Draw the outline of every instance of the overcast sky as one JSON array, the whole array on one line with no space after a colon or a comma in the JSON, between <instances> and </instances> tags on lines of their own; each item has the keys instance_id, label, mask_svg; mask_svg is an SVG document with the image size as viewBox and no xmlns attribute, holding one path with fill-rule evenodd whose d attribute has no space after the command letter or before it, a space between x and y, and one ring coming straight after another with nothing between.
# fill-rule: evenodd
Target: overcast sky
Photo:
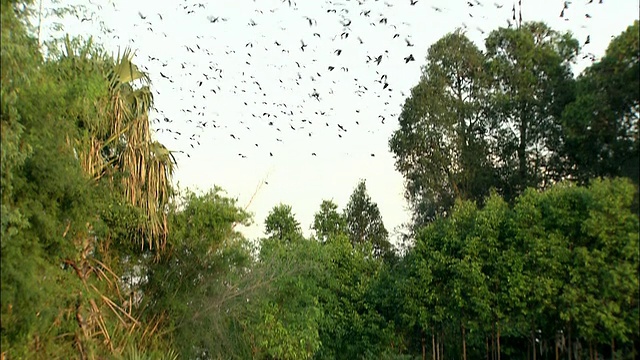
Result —
<instances>
[{"instance_id":1,"label":"overcast sky","mask_svg":"<svg viewBox=\"0 0 640 360\"><path fill-rule=\"evenodd\" d=\"M388 139L397 126L397 116L410 89L417 84L428 48L441 37L459 27L466 27L468 36L482 49L488 31L507 25L514 2L504 0L472 2L457 0L419 0L412 6L410 0L362 1L299 0L291 6L278 0L242 0L190 1L148 0L101 2L96 0L87 5L91 12L85 21L68 19L63 22L65 32L85 35L94 34L111 54L128 45L136 51L135 63L145 67L151 76L155 97L157 138L176 154L178 165L175 180L183 187L206 190L218 185L254 214L254 225L243 230L250 240L263 235L264 220L271 208L281 202L291 205L306 235L322 199L332 199L343 209L359 179L366 179L368 192L379 207L389 232L410 219L403 196L403 179L395 169L393 157L388 148ZM589 35L590 42L582 51L601 56L613 35L617 35L638 18L638 0L571 1L563 19L559 17L564 4L562 0L522 0L523 21L542 20L557 30L570 30L582 44ZM59 36L49 19L43 23L43 34ZM578 72L589 64L588 60L580 60L573 71ZM101 35L98 25L101 21L111 33ZM377 81L386 74L387 89ZM367 58L383 57L379 65ZM42 5L45 10L52 7L49 0ZM417 61L404 63L409 54Z\"/></svg>"}]
</instances>

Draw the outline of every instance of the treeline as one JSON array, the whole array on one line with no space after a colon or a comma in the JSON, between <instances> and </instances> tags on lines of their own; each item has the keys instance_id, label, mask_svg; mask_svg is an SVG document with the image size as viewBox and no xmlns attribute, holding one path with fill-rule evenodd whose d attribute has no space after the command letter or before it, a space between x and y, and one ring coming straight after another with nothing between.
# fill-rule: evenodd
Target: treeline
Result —
<instances>
[{"instance_id":1,"label":"treeline","mask_svg":"<svg viewBox=\"0 0 640 360\"><path fill-rule=\"evenodd\" d=\"M407 181L407 193L416 218L408 237L413 245L401 250L393 247L377 206L361 181L342 210L333 201L323 201L314 219L312 238L304 238L291 206L278 204L265 220L266 238L253 243L235 229L253 219L218 187L200 194L170 186L175 162L169 150L154 140L147 116L154 103L148 76L135 66L129 50L111 57L98 45L78 39L59 39L49 43L44 57L28 21L32 2L2 0L1 73L1 309L0 332L3 359L70 359L440 359L636 358L639 344L637 169L630 165L638 154L638 22L612 41L605 56L574 80L568 65L578 46L568 34L556 34L542 24L530 24L519 29L498 29L487 37L487 53L480 52L460 33L449 34L430 49L425 74L406 102L390 146Z\"/></svg>"},{"instance_id":2,"label":"treeline","mask_svg":"<svg viewBox=\"0 0 640 360\"><path fill-rule=\"evenodd\" d=\"M595 62L574 79L570 66L581 56L581 45L568 33L556 32L543 23L526 23L518 28L498 28L487 35L484 53L460 31L446 35L429 48L421 80L408 97L399 118L400 127L392 135L389 145L396 158L396 167L406 179L406 195L414 211L415 223L418 227L448 213L457 198L482 202L492 188L510 202L528 187L543 189L562 180L569 180L584 185L596 177L629 177L638 183L640 158L638 128L639 100L638 21L610 42L603 58ZM637 199L633 210L638 211Z\"/></svg>"}]
</instances>

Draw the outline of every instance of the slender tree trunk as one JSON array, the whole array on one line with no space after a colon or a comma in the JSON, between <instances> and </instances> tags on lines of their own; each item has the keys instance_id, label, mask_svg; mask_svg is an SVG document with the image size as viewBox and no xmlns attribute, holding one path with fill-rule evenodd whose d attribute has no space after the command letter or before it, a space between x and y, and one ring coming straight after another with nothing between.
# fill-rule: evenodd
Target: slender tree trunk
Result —
<instances>
[{"instance_id":1,"label":"slender tree trunk","mask_svg":"<svg viewBox=\"0 0 640 360\"><path fill-rule=\"evenodd\" d=\"M491 352L489 350L489 337L487 337L489 336L485 337L485 341L487 346L487 360L491 360Z\"/></svg>"},{"instance_id":2,"label":"slender tree trunk","mask_svg":"<svg viewBox=\"0 0 640 360\"><path fill-rule=\"evenodd\" d=\"M432 356L433 360L437 360L436 355L436 349L435 332L433 326L432 328Z\"/></svg>"},{"instance_id":3,"label":"slender tree trunk","mask_svg":"<svg viewBox=\"0 0 640 360\"><path fill-rule=\"evenodd\" d=\"M593 345L592 340L589 340L589 358L590 360L594 360L593 353Z\"/></svg>"},{"instance_id":4,"label":"slender tree trunk","mask_svg":"<svg viewBox=\"0 0 640 360\"><path fill-rule=\"evenodd\" d=\"M497 360L500 360L501 355L500 342L500 324L498 320L497 322L497 356Z\"/></svg>"},{"instance_id":5,"label":"slender tree trunk","mask_svg":"<svg viewBox=\"0 0 640 360\"><path fill-rule=\"evenodd\" d=\"M463 323L462 328L462 338L463 356L463 360L465 360L467 359L466 352L466 342L465 327Z\"/></svg>"},{"instance_id":6,"label":"slender tree trunk","mask_svg":"<svg viewBox=\"0 0 640 360\"><path fill-rule=\"evenodd\" d=\"M43 4L42 6L43 1L41 0L39 2L38 27L37 33L38 43L39 48L41 45L41 33L42 15L42 10Z\"/></svg>"},{"instance_id":7,"label":"slender tree trunk","mask_svg":"<svg viewBox=\"0 0 640 360\"><path fill-rule=\"evenodd\" d=\"M568 358L569 360L573 360L573 350L572 335L572 331L571 320L569 320L568 337Z\"/></svg>"},{"instance_id":8,"label":"slender tree trunk","mask_svg":"<svg viewBox=\"0 0 640 360\"><path fill-rule=\"evenodd\" d=\"M578 346L576 350L577 354L577 359L583 360L582 359L582 347L580 342L578 340L578 345L581 345L579 346Z\"/></svg>"},{"instance_id":9,"label":"slender tree trunk","mask_svg":"<svg viewBox=\"0 0 640 360\"><path fill-rule=\"evenodd\" d=\"M611 340L611 346L612 360L615 360L615 340L613 337Z\"/></svg>"},{"instance_id":10,"label":"slender tree trunk","mask_svg":"<svg viewBox=\"0 0 640 360\"><path fill-rule=\"evenodd\" d=\"M492 323L491 342L491 356L492 360L494 360L496 359L495 352L495 323Z\"/></svg>"},{"instance_id":11,"label":"slender tree trunk","mask_svg":"<svg viewBox=\"0 0 640 360\"><path fill-rule=\"evenodd\" d=\"M422 346L422 360L426 360L426 341L424 331L423 329L422 334L421 344Z\"/></svg>"},{"instance_id":12,"label":"slender tree trunk","mask_svg":"<svg viewBox=\"0 0 640 360\"><path fill-rule=\"evenodd\" d=\"M558 344L557 337L556 335L555 346L555 359L558 360L559 360L559 349Z\"/></svg>"},{"instance_id":13,"label":"slender tree trunk","mask_svg":"<svg viewBox=\"0 0 640 360\"><path fill-rule=\"evenodd\" d=\"M440 343L441 339L440 338L440 334L438 334L438 336L436 340L436 348L437 360L440 360Z\"/></svg>"},{"instance_id":14,"label":"slender tree trunk","mask_svg":"<svg viewBox=\"0 0 640 360\"><path fill-rule=\"evenodd\" d=\"M535 340L535 331L532 327L531 334L531 339L532 355L532 359L535 360L536 360L537 356Z\"/></svg>"},{"instance_id":15,"label":"slender tree trunk","mask_svg":"<svg viewBox=\"0 0 640 360\"><path fill-rule=\"evenodd\" d=\"M519 141L517 149L518 165L518 174L520 179L519 186L519 190L526 188L528 171L527 166L526 150L528 131L528 120L526 116L521 109L520 119L519 136Z\"/></svg>"}]
</instances>

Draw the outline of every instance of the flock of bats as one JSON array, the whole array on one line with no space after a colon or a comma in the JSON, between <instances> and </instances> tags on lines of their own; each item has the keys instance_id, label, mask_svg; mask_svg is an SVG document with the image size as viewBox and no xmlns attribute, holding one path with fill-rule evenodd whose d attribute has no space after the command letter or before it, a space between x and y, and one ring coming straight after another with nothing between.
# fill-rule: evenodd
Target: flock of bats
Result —
<instances>
[{"instance_id":1,"label":"flock of bats","mask_svg":"<svg viewBox=\"0 0 640 360\"><path fill-rule=\"evenodd\" d=\"M213 129L244 146L238 154L240 158L261 154L271 157L278 154L277 143L286 142L291 135L313 138L320 131L333 131L338 138L346 137L349 131L362 131L364 123L381 127L398 117L397 107L406 97L405 92L394 89L393 73L402 75L401 65L410 65L426 55L414 50L414 45L409 24L388 14L399 11L446 13L450 9L432 5L434 1L418 0L326 0L321 6L323 14L303 14L294 0L283 0L279 7L259 8L256 1L252 17L236 18L210 14L209 4L188 2L178 3L175 11L192 17L210 27L206 30L216 35L240 31L237 26L242 25L247 33L255 34L245 42L214 49L216 39L202 33L173 51L173 60L144 54L135 61L149 72L158 96L170 88L171 96L180 99L182 106L179 113L168 114L158 100L153 122L157 131L171 134L173 139L187 148L176 151L190 157L189 153L201 145L203 131ZM461 28L472 30L467 21L484 16L476 10L483 8L504 13L507 27L519 26L522 22L521 0L517 0L511 4L497 3L486 4L478 0L465 1L468 12L461 17ZM139 11L136 31L149 31L162 40L168 36L161 25L176 14ZM229 106L229 99L235 99L245 116L223 118L207 108ZM353 99L355 114L336 111L326 99L332 96ZM231 56L240 71L229 72L216 61L223 56ZM363 118L357 114L374 107L371 102L382 108L376 118ZM561 1L560 17L568 21L571 10L572 1ZM278 53L279 61L259 70L257 64L264 65L270 53ZM269 23L269 18L287 11L286 21L275 25ZM263 35L275 31L274 26L279 26L284 39ZM310 156L320 156L322 151L321 147L308 152ZM379 34L377 41L366 37L372 30ZM581 0L588 4L603 4L603 0ZM589 44L591 39L589 35L582 42L583 47ZM286 75L279 72L285 67L292 70ZM288 26L297 21L298 28L290 30ZM591 20L590 12L578 15ZM290 40L295 34L299 39L296 44ZM349 54L358 61L345 61ZM215 103L216 96L227 99ZM257 133L253 138L246 135L252 131ZM481 27L475 27L481 34L486 33ZM192 61L197 57L208 62ZM596 60L592 53L584 56ZM246 144L245 135L253 140ZM355 47L361 51L354 57ZM227 26L235 22L236 29ZM367 156L376 156L368 151Z\"/></svg>"}]
</instances>

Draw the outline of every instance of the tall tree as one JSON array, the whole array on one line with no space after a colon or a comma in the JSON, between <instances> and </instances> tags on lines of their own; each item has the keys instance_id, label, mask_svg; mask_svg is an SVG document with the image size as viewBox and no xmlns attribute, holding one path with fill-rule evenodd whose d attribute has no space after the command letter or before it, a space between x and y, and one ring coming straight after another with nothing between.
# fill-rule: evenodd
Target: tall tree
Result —
<instances>
[{"instance_id":1,"label":"tall tree","mask_svg":"<svg viewBox=\"0 0 640 360\"><path fill-rule=\"evenodd\" d=\"M115 65L109 73L111 105L107 124L98 131L105 132L108 137L105 142L92 138L92 142L104 152L106 148L117 154L116 164L119 170L128 174L123 178L124 192L133 205L142 209L149 220L141 230L147 241L149 247L163 248L168 231L166 215L163 210L172 196L171 182L175 161L170 152L160 143L152 139L148 115L153 105L153 99L148 75L140 70L133 62L132 50L126 49L115 58ZM141 81L143 85L139 87L133 85L135 81ZM92 162L91 155L87 159ZM89 154L95 154L95 149ZM92 160L99 162L98 158Z\"/></svg>"},{"instance_id":2,"label":"tall tree","mask_svg":"<svg viewBox=\"0 0 640 360\"><path fill-rule=\"evenodd\" d=\"M302 237L300 223L295 218L295 216L292 212L292 206L284 204L280 204L275 206L268 215L265 221L265 226L266 234L273 239L288 241L292 241Z\"/></svg>"},{"instance_id":3,"label":"tall tree","mask_svg":"<svg viewBox=\"0 0 640 360\"><path fill-rule=\"evenodd\" d=\"M338 207L333 201L327 200L323 200L320 206L320 210L314 215L314 222L312 228L316 232L316 236L319 240L324 242L331 238L340 234L346 234L347 230L347 224L345 216L337 211Z\"/></svg>"},{"instance_id":4,"label":"tall tree","mask_svg":"<svg viewBox=\"0 0 640 360\"><path fill-rule=\"evenodd\" d=\"M157 321L162 328L166 330L164 341L174 343L182 358L196 358L206 353L212 358L227 357L247 357L249 353L243 334L236 330L239 325L236 316L242 313L247 298L253 297L267 285L265 279L260 279L261 272L250 273L246 271L252 263L247 242L235 228L236 224L248 225L250 217L234 200L226 197L218 187L200 195L187 191L169 205L168 216L171 231L167 240L167 250L157 259L149 257L141 262L138 272L145 281L135 290L142 295L145 316Z\"/></svg>"},{"instance_id":5,"label":"tall tree","mask_svg":"<svg viewBox=\"0 0 640 360\"><path fill-rule=\"evenodd\" d=\"M368 194L365 181L361 180L354 190L344 211L349 236L353 245L360 245L369 243L373 246L374 254L378 256L385 256L391 252L391 245L388 239L389 235L385 227L378 207Z\"/></svg>"},{"instance_id":6,"label":"tall tree","mask_svg":"<svg viewBox=\"0 0 640 360\"><path fill-rule=\"evenodd\" d=\"M638 155L640 140L638 126L638 120L640 112L640 62L638 55L640 48L638 20L610 42L603 58L586 69L578 79L576 99L563 110L563 150L561 155L566 157L567 176L585 184L590 178L604 176L624 176L632 178L638 185Z\"/></svg>"},{"instance_id":7,"label":"tall tree","mask_svg":"<svg viewBox=\"0 0 640 360\"><path fill-rule=\"evenodd\" d=\"M552 172L551 158L559 140L560 116L565 105L573 99L573 79L570 67L578 52L578 42L568 33L560 33L539 22L531 22L517 28L500 28L492 32L486 40L488 68L492 77L490 113L491 120L489 136L492 140L493 163L497 166L500 178L500 191L508 199L512 199L527 187L547 186L551 182L558 179L559 175Z\"/></svg>"},{"instance_id":8,"label":"tall tree","mask_svg":"<svg viewBox=\"0 0 640 360\"><path fill-rule=\"evenodd\" d=\"M395 156L396 167L406 179L406 196L413 206L417 224L429 222L439 215L446 214L453 205L456 198L482 200L492 184L492 166L489 160L487 143L484 138L487 120L483 110L487 95L487 81L484 72L484 58L482 52L459 30L445 36L430 47L427 56L427 61L420 81L404 104L399 120L400 126L392 135L389 145Z\"/></svg>"}]
</instances>

